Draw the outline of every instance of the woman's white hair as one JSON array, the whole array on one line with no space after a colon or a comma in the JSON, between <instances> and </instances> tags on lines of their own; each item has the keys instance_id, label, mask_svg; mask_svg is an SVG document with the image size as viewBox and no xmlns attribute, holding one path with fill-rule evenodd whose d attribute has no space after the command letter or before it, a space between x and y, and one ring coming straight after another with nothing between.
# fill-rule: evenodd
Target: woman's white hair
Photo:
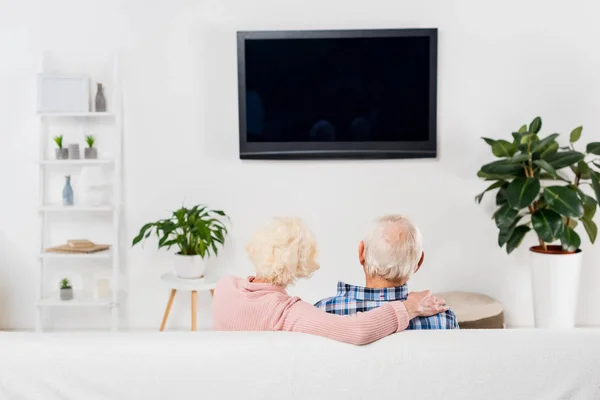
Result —
<instances>
[{"instance_id":1,"label":"woman's white hair","mask_svg":"<svg viewBox=\"0 0 600 400\"><path fill-rule=\"evenodd\" d=\"M420 231L408 218L398 215L390 215L376 219L364 239L364 254L365 260L364 265L366 273L371 276L381 277L388 280L408 280L415 270L422 255L422 239Z\"/></svg>"},{"instance_id":2,"label":"woman's white hair","mask_svg":"<svg viewBox=\"0 0 600 400\"><path fill-rule=\"evenodd\" d=\"M320 268L317 259L317 247L315 237L300 218L290 217L278 217L272 219L269 223L259 229L246 246L247 253L255 268L257 277L264 279L273 284L286 286L292 283L298 278L310 277L313 272Z\"/></svg>"}]
</instances>

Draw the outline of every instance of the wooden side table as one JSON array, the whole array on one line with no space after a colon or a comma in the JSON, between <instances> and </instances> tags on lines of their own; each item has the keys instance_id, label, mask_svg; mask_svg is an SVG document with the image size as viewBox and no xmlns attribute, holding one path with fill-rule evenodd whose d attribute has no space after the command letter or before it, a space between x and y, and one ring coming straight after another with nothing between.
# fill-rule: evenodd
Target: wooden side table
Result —
<instances>
[{"instance_id":1,"label":"wooden side table","mask_svg":"<svg viewBox=\"0 0 600 400\"><path fill-rule=\"evenodd\" d=\"M162 274L161 280L167 284L171 289L169 299L167 305L160 328L160 331L164 331L172 304L176 294L177 290L191 291L191 330L196 332L196 324L197 310L196 306L197 300L197 291L209 291L213 294L216 283L206 283L205 278L197 279L186 279L180 278L173 272Z\"/></svg>"}]
</instances>

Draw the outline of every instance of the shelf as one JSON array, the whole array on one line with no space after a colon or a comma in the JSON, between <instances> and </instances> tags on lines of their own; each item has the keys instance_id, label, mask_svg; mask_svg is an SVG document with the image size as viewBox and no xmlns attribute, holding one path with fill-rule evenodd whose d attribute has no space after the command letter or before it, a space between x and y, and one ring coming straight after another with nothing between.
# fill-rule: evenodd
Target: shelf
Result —
<instances>
[{"instance_id":1,"label":"shelf","mask_svg":"<svg viewBox=\"0 0 600 400\"><path fill-rule=\"evenodd\" d=\"M109 165L114 163L114 160L110 159L80 159L78 160L43 160L39 161L39 165L56 166L84 166L105 165Z\"/></svg>"},{"instance_id":2,"label":"shelf","mask_svg":"<svg viewBox=\"0 0 600 400\"><path fill-rule=\"evenodd\" d=\"M88 206L75 206L77 205L72 206L52 205L46 205L38 208L40 212L112 212L115 208L112 206L102 206L98 207Z\"/></svg>"},{"instance_id":3,"label":"shelf","mask_svg":"<svg viewBox=\"0 0 600 400\"><path fill-rule=\"evenodd\" d=\"M112 259L112 250L106 250L94 253L62 253L46 252L42 252L39 257L43 259L71 259L75 260L92 259L96 260L101 259Z\"/></svg>"},{"instance_id":4,"label":"shelf","mask_svg":"<svg viewBox=\"0 0 600 400\"><path fill-rule=\"evenodd\" d=\"M78 112L66 113L54 112L56 113L48 112L45 112L36 114L40 117L66 118L110 118L115 117L116 114L108 112Z\"/></svg>"},{"instance_id":5,"label":"shelf","mask_svg":"<svg viewBox=\"0 0 600 400\"><path fill-rule=\"evenodd\" d=\"M76 292L73 299L69 300L61 300L58 292L53 295L36 301L36 306L57 306L64 307L68 306L83 307L108 307L112 305L112 301L110 299L96 300L92 298L86 297L78 297Z\"/></svg>"}]
</instances>

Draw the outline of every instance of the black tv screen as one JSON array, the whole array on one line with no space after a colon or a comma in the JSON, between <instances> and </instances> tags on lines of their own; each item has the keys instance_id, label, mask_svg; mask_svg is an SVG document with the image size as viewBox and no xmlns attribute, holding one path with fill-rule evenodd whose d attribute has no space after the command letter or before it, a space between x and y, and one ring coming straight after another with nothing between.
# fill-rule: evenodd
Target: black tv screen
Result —
<instances>
[{"instance_id":1,"label":"black tv screen","mask_svg":"<svg viewBox=\"0 0 600 400\"><path fill-rule=\"evenodd\" d=\"M238 32L238 46L240 157L259 159L291 158L407 158L436 156L436 105L437 29L410 29L405 30L257 32Z\"/></svg>"}]
</instances>

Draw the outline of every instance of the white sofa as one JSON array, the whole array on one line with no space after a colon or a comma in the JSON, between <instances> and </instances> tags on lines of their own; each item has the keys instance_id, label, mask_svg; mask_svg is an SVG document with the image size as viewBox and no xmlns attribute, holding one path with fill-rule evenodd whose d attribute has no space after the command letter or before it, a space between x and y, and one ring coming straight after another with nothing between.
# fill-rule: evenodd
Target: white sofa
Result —
<instances>
[{"instance_id":1,"label":"white sofa","mask_svg":"<svg viewBox=\"0 0 600 400\"><path fill-rule=\"evenodd\" d=\"M358 347L308 335L280 332L240 332L72 334L0 333L0 399L207 399L278 399L345 399L513 399L600 399L600 330L583 329L559 331L525 330L448 331L402 332L367 346Z\"/></svg>"}]
</instances>

